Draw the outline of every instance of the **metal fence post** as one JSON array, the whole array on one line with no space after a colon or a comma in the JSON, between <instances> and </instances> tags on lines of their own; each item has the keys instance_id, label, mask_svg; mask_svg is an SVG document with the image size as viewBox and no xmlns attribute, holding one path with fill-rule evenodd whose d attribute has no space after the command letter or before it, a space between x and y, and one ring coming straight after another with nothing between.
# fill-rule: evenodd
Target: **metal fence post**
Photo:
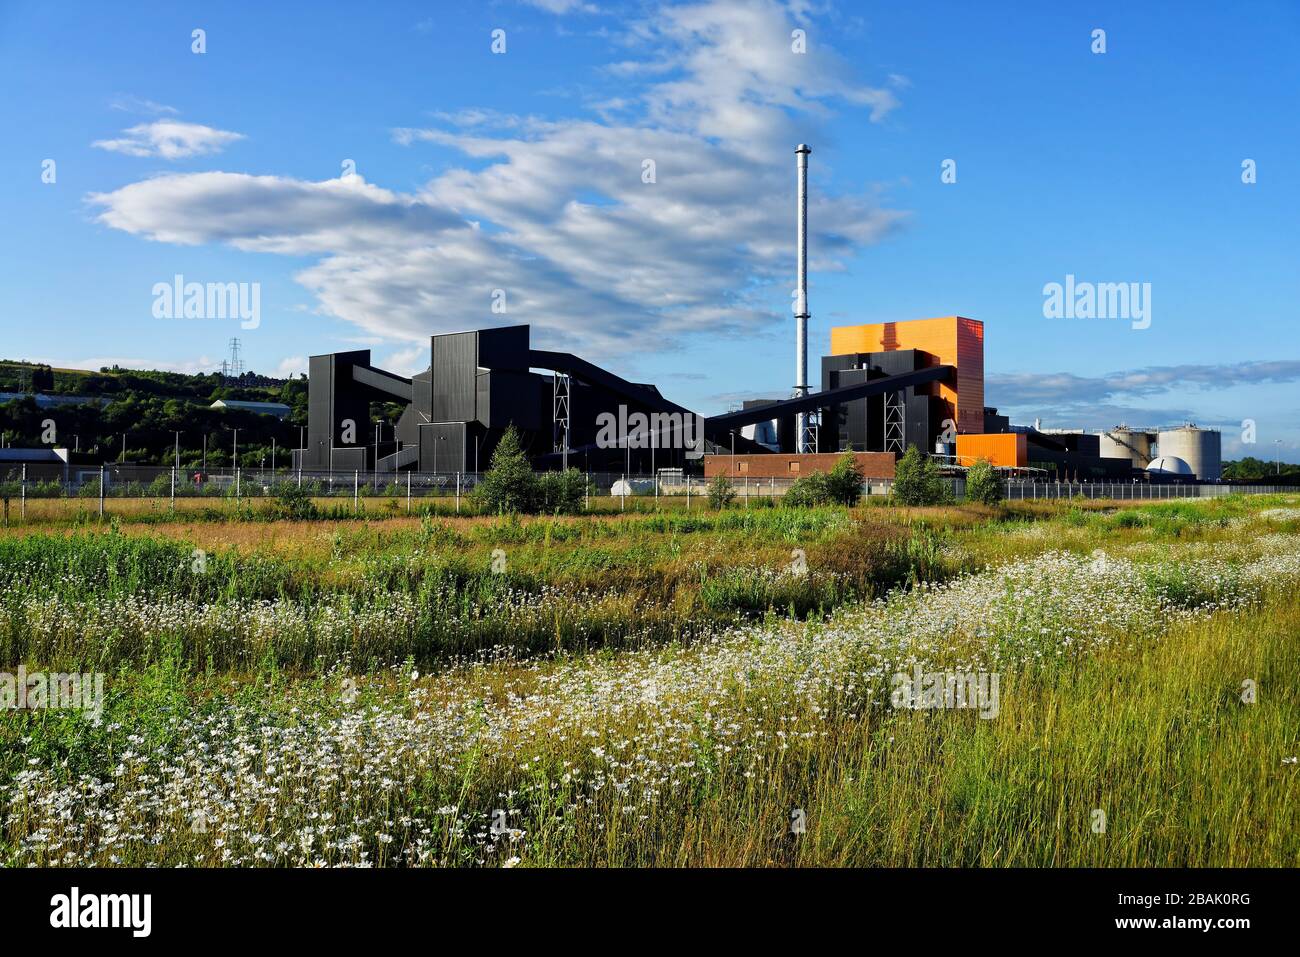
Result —
<instances>
[{"instance_id":1,"label":"metal fence post","mask_svg":"<svg viewBox=\"0 0 1300 957\"><path fill-rule=\"evenodd\" d=\"M27 477L27 466L25 462L21 468L20 491L20 518L25 522L26 483Z\"/></svg>"},{"instance_id":2,"label":"metal fence post","mask_svg":"<svg viewBox=\"0 0 1300 957\"><path fill-rule=\"evenodd\" d=\"M237 506L241 503L242 497L242 488L241 484L242 480L242 470L236 465L235 472L235 476L236 496Z\"/></svg>"},{"instance_id":3,"label":"metal fence post","mask_svg":"<svg viewBox=\"0 0 1300 957\"><path fill-rule=\"evenodd\" d=\"M412 473L408 470L407 474L406 491L406 508L407 514L410 514L412 505L411 496L411 477Z\"/></svg>"},{"instance_id":4,"label":"metal fence post","mask_svg":"<svg viewBox=\"0 0 1300 957\"><path fill-rule=\"evenodd\" d=\"M359 510L359 470L354 470L354 514Z\"/></svg>"},{"instance_id":5,"label":"metal fence post","mask_svg":"<svg viewBox=\"0 0 1300 957\"><path fill-rule=\"evenodd\" d=\"M458 515L460 511L461 485L461 472L456 472L456 497L455 510Z\"/></svg>"},{"instance_id":6,"label":"metal fence post","mask_svg":"<svg viewBox=\"0 0 1300 957\"><path fill-rule=\"evenodd\" d=\"M105 488L106 466L101 465L100 473L99 492L99 514L101 518L104 516L105 502Z\"/></svg>"},{"instance_id":7,"label":"metal fence post","mask_svg":"<svg viewBox=\"0 0 1300 957\"><path fill-rule=\"evenodd\" d=\"M171 470L171 480L170 503L170 507L173 512L175 511L175 505L176 483L177 475L175 466L173 466Z\"/></svg>"}]
</instances>

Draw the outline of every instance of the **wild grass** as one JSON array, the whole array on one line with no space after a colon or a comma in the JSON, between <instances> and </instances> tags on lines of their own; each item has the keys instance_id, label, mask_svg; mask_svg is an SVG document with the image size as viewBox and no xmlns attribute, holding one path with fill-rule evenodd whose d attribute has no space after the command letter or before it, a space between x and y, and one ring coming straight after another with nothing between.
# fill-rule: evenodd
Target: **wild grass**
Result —
<instances>
[{"instance_id":1,"label":"wild grass","mask_svg":"<svg viewBox=\"0 0 1300 957\"><path fill-rule=\"evenodd\" d=\"M214 548L204 573L192 571L194 541L172 542L147 532L0 538L5 662L87 662L108 672L106 711L98 724L66 711L0 713L0 863L37 864L252 866L1297 866L1300 862L1300 691L1300 543L1289 500L1135 507L1141 522L1073 507L898 516L830 510L801 516L648 516L603 520L281 526L300 542ZM890 707L890 676L914 668L997 673L1002 681L996 718L971 710L915 711ZM827 579L839 590L803 615L781 588L814 588ZM644 607L657 609L662 630L619 637ZM607 585L594 604L576 609L578 580ZM506 552L514 579L482 569L494 547ZM805 548L809 578L785 573L793 548Z\"/></svg>"},{"instance_id":2,"label":"wild grass","mask_svg":"<svg viewBox=\"0 0 1300 957\"><path fill-rule=\"evenodd\" d=\"M409 659L424 667L483 648L506 647L521 655L638 646L647 643L693 640L704 634L771 611L797 618L823 616L846 602L863 600L910 581L938 579L948 573L935 555L896 528L853 521L843 511L646 517L616 521L499 521L461 525L431 520L397 529L365 525L319 530L299 549L205 550L189 542L119 532L0 538L0 661L41 662L66 671L154 663L174 645L190 669L249 670L268 658L281 668L307 672L347 655L357 667L373 668Z\"/></svg>"}]
</instances>

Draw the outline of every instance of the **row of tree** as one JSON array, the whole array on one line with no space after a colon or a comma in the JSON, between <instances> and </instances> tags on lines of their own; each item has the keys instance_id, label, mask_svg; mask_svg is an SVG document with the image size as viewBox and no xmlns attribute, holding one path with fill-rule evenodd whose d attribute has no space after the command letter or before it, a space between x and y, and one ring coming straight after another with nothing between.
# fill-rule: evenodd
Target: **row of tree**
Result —
<instances>
[{"instance_id":1,"label":"row of tree","mask_svg":"<svg viewBox=\"0 0 1300 957\"><path fill-rule=\"evenodd\" d=\"M508 427L492 456L489 469L473 493L480 508L489 513L574 513L582 510L588 489L586 476L579 471L534 473L514 426ZM849 452L840 457L830 471L800 477L783 496L782 504L788 508L833 505L855 505L860 501L865 477L855 455ZM952 501L952 493L934 461L911 446L898 462L891 495L897 503L909 506L939 505ZM966 500L994 506L1004 498L1001 480L989 462L981 459L966 474ZM725 475L717 475L706 490L711 508L724 509L736 499L735 486Z\"/></svg>"}]
</instances>

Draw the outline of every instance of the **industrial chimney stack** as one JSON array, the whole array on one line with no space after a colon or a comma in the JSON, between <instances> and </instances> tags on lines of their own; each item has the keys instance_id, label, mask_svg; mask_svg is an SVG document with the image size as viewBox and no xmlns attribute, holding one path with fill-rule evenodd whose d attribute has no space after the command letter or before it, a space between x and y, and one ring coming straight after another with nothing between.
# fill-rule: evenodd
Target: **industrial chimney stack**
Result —
<instances>
[{"instance_id":1,"label":"industrial chimney stack","mask_svg":"<svg viewBox=\"0 0 1300 957\"><path fill-rule=\"evenodd\" d=\"M808 394L807 371L807 330L809 317L807 279L807 204L808 200L807 181L808 159L811 149L805 143L796 147L798 208L797 223L797 288L794 308L796 321L796 375L795 396L800 397ZM811 452L806 439L808 414L799 412L796 419L796 452Z\"/></svg>"}]
</instances>

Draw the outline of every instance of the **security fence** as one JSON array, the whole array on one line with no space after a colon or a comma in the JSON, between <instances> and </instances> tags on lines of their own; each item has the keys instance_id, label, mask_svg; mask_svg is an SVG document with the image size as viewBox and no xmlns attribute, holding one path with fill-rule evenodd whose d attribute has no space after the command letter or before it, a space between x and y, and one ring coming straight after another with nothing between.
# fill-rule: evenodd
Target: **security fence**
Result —
<instances>
[{"instance_id":1,"label":"security fence","mask_svg":"<svg viewBox=\"0 0 1300 957\"><path fill-rule=\"evenodd\" d=\"M452 506L459 512L483 477L483 473L239 468L209 469L110 464L94 466L32 463L0 467L0 493L10 509L16 505L25 514L26 502L45 499L77 499L103 514L110 503L132 500L169 504L210 502L214 506L225 502L248 503L275 498L289 489L299 489L312 499L350 501L359 508L367 501L385 500L409 511L418 503ZM709 480L668 468L656 476L602 472L585 473L587 503L620 508L662 499L687 507L707 498ZM768 504L784 495L795 480L787 478L734 478L735 503L741 507L754 503ZM890 482L874 479L863 486L866 494L888 494Z\"/></svg>"},{"instance_id":2,"label":"security fence","mask_svg":"<svg viewBox=\"0 0 1300 957\"><path fill-rule=\"evenodd\" d=\"M1274 485L1245 485L1135 482L1124 483L1035 481L1008 480L1005 484L1005 497L1010 500L1074 498L1125 500L1157 500L1217 497L1235 494L1262 494L1300 492L1300 486Z\"/></svg>"},{"instance_id":3,"label":"security fence","mask_svg":"<svg viewBox=\"0 0 1300 957\"><path fill-rule=\"evenodd\" d=\"M359 510L365 502L386 502L388 510L414 511L418 503L461 510L484 475L476 472L361 471L251 468L201 470L196 468L111 464L88 466L44 462L0 465L0 490L6 521L14 510L25 516L28 502L46 499L76 499L103 515L109 503L135 499L171 507L184 502L241 503L272 499L292 488L311 498L350 503ZM1009 479L1004 482L1005 497L1011 501L1072 498L1128 500L1151 500L1300 491L1296 486L1153 483L1056 482L1039 479ZM709 480L667 468L654 476L599 472L586 473L588 507L613 508L644 507L649 501L662 499L688 508L707 497ZM732 478L735 506L774 504L790 489L794 478ZM892 485L890 480L870 479L864 483L863 494L873 496L889 495ZM964 497L964 478L958 475L945 480L957 501Z\"/></svg>"}]
</instances>

